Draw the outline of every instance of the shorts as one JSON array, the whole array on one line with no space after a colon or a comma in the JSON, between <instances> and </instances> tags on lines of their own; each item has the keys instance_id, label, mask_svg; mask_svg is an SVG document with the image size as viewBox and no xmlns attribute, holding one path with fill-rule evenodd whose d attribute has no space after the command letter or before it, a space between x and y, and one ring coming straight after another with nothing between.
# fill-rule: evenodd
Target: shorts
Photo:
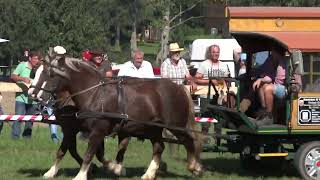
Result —
<instances>
[{"instance_id":1,"label":"shorts","mask_svg":"<svg viewBox=\"0 0 320 180\"><path fill-rule=\"evenodd\" d=\"M278 84L274 84L274 88L273 92L276 97L280 99L281 99L285 98L286 94L286 89L284 85Z\"/></svg>"}]
</instances>

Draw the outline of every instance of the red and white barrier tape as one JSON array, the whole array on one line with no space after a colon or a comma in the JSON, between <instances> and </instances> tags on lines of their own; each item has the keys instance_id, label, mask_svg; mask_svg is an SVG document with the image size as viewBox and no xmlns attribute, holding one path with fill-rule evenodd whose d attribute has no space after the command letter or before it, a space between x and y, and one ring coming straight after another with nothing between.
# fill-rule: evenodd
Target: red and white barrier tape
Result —
<instances>
[{"instance_id":1,"label":"red and white barrier tape","mask_svg":"<svg viewBox=\"0 0 320 180\"><path fill-rule=\"evenodd\" d=\"M52 120L52 121L56 119L55 116L50 116L34 115L0 115L0 121L33 121L31 122L38 121L42 121L44 119L48 120Z\"/></svg>"},{"instance_id":2,"label":"red and white barrier tape","mask_svg":"<svg viewBox=\"0 0 320 180\"><path fill-rule=\"evenodd\" d=\"M213 118L201 117L195 117L195 121L198 122L204 122L215 123L219 122L217 120Z\"/></svg>"},{"instance_id":3,"label":"red and white barrier tape","mask_svg":"<svg viewBox=\"0 0 320 180\"><path fill-rule=\"evenodd\" d=\"M39 122L43 120L43 119L48 120L52 120L52 121L56 120L55 116L51 116L33 115L0 115L0 121L30 121L34 122L37 121ZM195 121L198 122L204 122L215 123L219 122L217 120L213 118L201 117L195 117Z\"/></svg>"}]
</instances>

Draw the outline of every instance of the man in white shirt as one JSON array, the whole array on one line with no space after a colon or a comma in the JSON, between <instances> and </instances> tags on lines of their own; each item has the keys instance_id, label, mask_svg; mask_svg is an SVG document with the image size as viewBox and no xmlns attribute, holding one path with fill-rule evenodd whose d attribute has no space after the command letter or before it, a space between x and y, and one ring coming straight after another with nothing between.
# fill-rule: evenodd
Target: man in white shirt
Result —
<instances>
[{"instance_id":1,"label":"man in white shirt","mask_svg":"<svg viewBox=\"0 0 320 180\"><path fill-rule=\"evenodd\" d=\"M202 85L205 84L205 85L209 83L208 77L228 77L230 72L229 71L227 65L222 63L218 60L220 53L220 47L217 45L213 45L208 48L208 59L204 61L201 63L196 75L197 83ZM218 84L217 80L212 80L212 81L214 85L218 85Z\"/></svg>"},{"instance_id":2,"label":"man in white shirt","mask_svg":"<svg viewBox=\"0 0 320 180\"><path fill-rule=\"evenodd\" d=\"M119 71L118 76L126 76L142 78L152 78L156 77L154 75L152 66L150 62L144 60L144 53L140 50L138 49L133 52L132 57L133 60L129 61L125 63L121 67Z\"/></svg>"},{"instance_id":3,"label":"man in white shirt","mask_svg":"<svg viewBox=\"0 0 320 180\"><path fill-rule=\"evenodd\" d=\"M209 82L209 77L228 77L230 73L228 67L219 60L220 52L220 48L219 46L214 44L208 47L207 56L208 59L202 62L199 67L196 74L196 83L200 85L207 85ZM206 115L207 112L206 107L208 103L206 98L201 98L200 105L202 114ZM211 123L203 123L202 126L202 132L206 134L209 132L210 124ZM225 82L223 81L219 81L213 78L212 83L215 87L221 86L225 86ZM218 125L213 127L215 127L215 132L219 134L220 132L221 134L221 127ZM216 140L216 144L220 144L220 140L218 137ZM205 139L205 144L207 143Z\"/></svg>"}]
</instances>

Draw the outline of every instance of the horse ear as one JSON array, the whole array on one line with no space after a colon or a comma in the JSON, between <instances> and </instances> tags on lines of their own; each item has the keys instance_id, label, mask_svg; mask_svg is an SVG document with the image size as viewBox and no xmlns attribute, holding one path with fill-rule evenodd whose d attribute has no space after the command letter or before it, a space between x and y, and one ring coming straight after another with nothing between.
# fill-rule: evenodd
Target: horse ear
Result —
<instances>
[{"instance_id":1,"label":"horse ear","mask_svg":"<svg viewBox=\"0 0 320 180\"><path fill-rule=\"evenodd\" d=\"M53 51L54 53L53 48L54 47L49 47L48 53L49 57L52 57L53 55Z\"/></svg>"},{"instance_id":2,"label":"horse ear","mask_svg":"<svg viewBox=\"0 0 320 180\"><path fill-rule=\"evenodd\" d=\"M46 55L44 59L44 62L48 64L50 64L50 60L49 55Z\"/></svg>"},{"instance_id":3,"label":"horse ear","mask_svg":"<svg viewBox=\"0 0 320 180\"><path fill-rule=\"evenodd\" d=\"M64 60L65 65L72 70L79 72L80 72L79 67L77 67L77 64L79 64L79 60L78 59L65 57Z\"/></svg>"}]
</instances>

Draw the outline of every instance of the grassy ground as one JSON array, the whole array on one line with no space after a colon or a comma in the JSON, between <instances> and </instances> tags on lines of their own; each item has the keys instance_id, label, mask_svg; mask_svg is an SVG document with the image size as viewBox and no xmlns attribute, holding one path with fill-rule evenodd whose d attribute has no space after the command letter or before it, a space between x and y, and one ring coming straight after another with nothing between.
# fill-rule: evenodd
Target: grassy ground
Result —
<instances>
[{"instance_id":1,"label":"grassy ground","mask_svg":"<svg viewBox=\"0 0 320 180\"><path fill-rule=\"evenodd\" d=\"M28 140L23 139L16 141L10 139L10 125L6 123L0 138L0 179L42 179L42 176L52 164L58 145L53 143L50 138L48 128L37 126L34 129L32 139ZM202 153L201 158L206 170L206 171L201 179L233 179L299 179L293 167L289 164L282 168L279 164L272 164L263 168L255 169L251 171L247 171L241 168L238 155L227 153ZM141 142L133 138L129 146L126 156L124 164L127 169L127 175L118 179L139 179L150 161L151 155L151 147L149 141ZM168 172L159 174L159 179L199 179L190 174L186 169L185 158L185 151L181 146L179 150L170 156L167 149L163 155L163 159L168 165ZM77 174L79 167L68 153L62 163L61 168L56 179L70 179ZM114 159L116 152L116 139L108 139L106 146L106 157L109 159ZM112 179L117 178L100 167L92 177L92 179ZM83 154L86 146L86 142L79 140L78 146L80 154ZM100 165L95 159L95 162L99 167Z\"/></svg>"}]
</instances>

